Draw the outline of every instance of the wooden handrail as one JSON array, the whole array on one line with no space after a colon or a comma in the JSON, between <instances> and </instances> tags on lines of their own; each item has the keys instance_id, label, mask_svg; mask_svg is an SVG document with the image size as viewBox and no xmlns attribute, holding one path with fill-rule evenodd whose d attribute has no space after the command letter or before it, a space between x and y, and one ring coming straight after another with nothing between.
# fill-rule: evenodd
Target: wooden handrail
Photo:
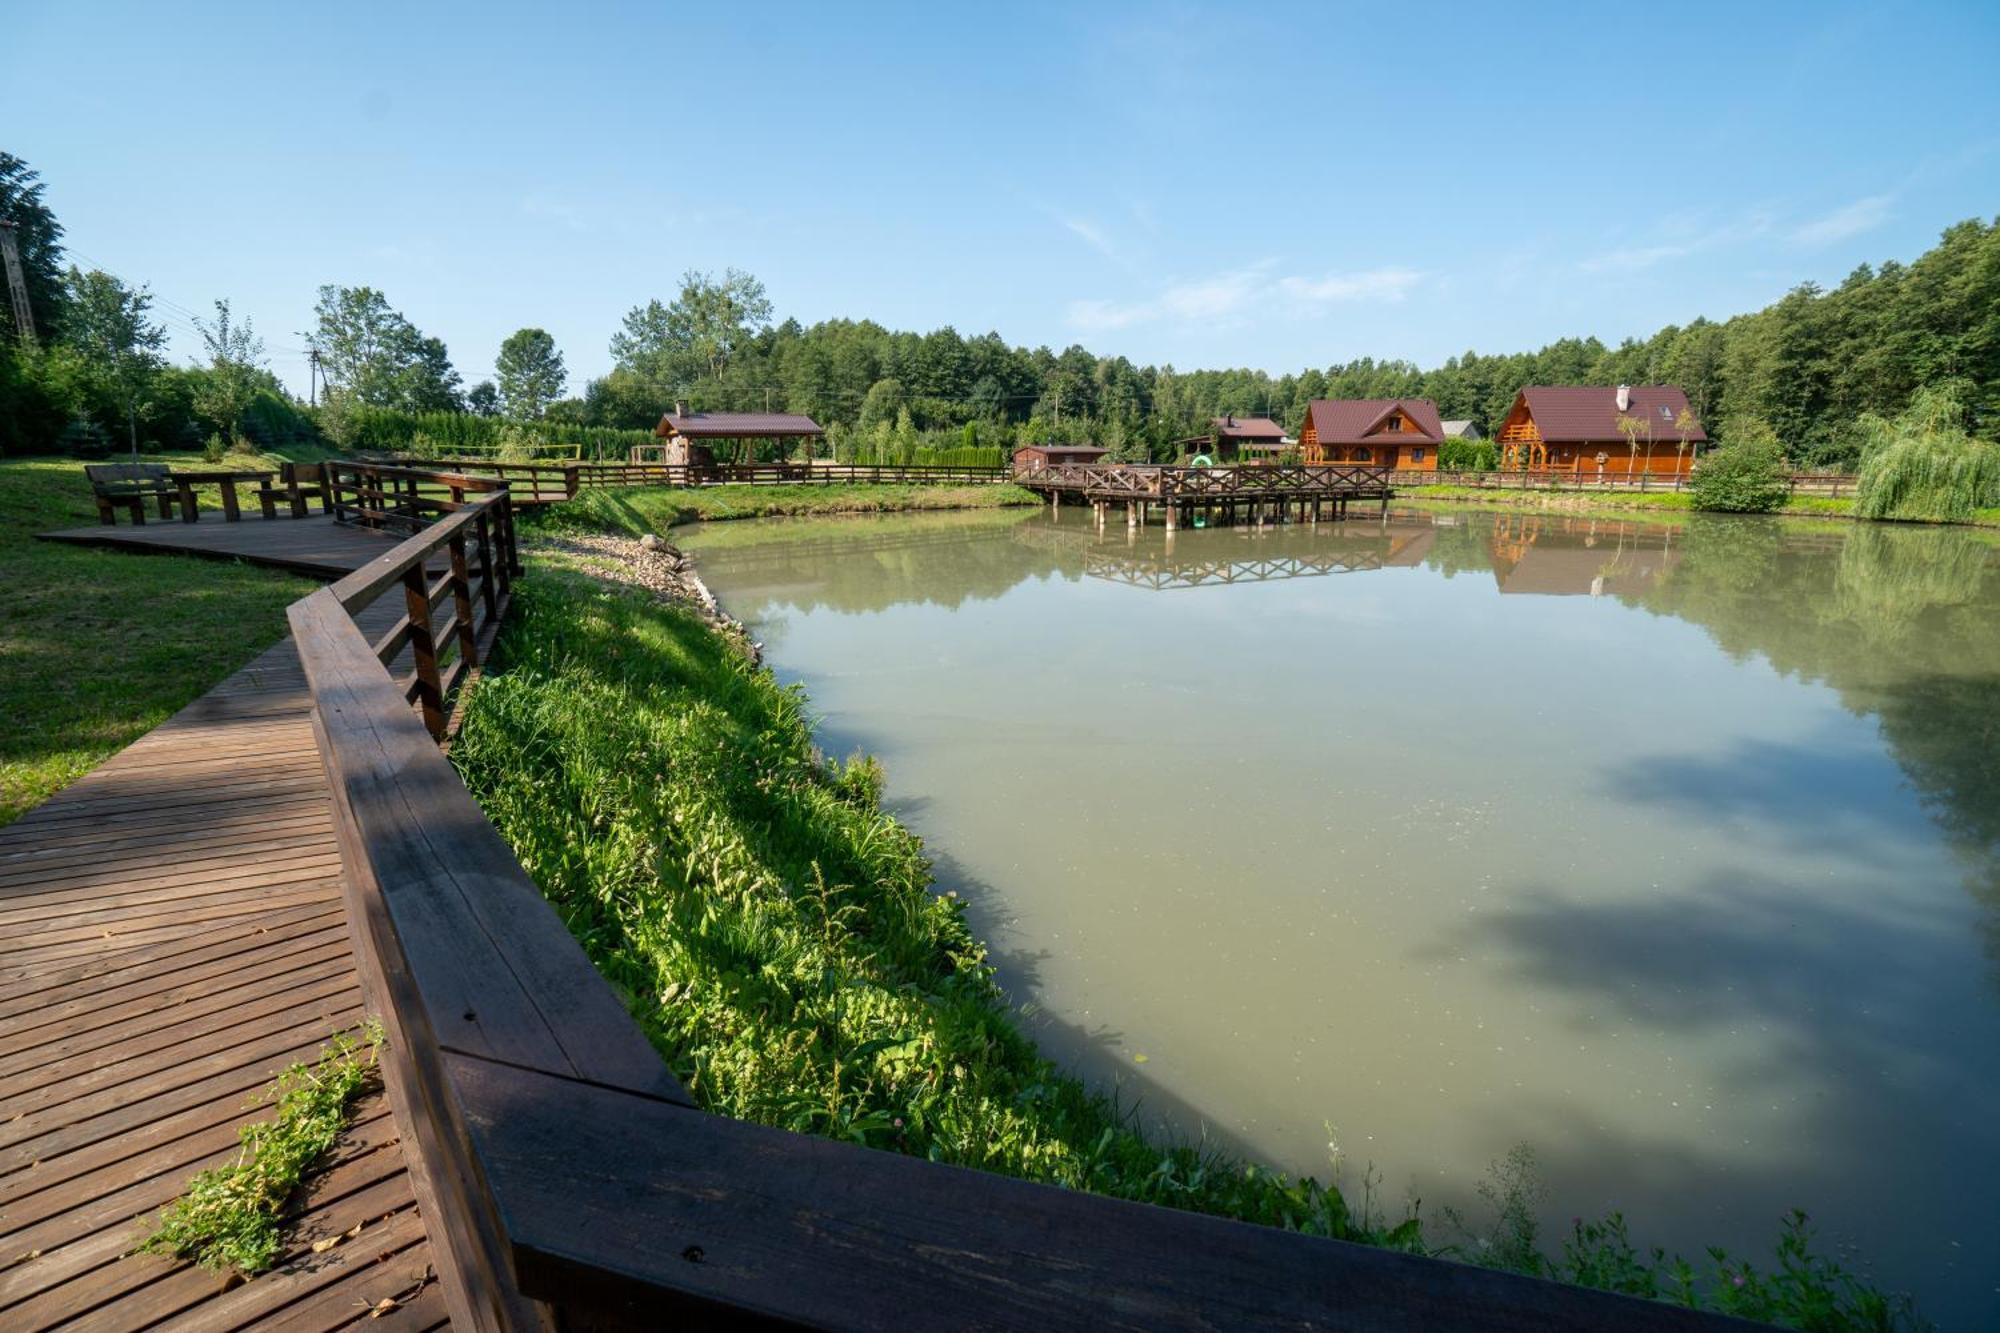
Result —
<instances>
[{"instance_id":1,"label":"wooden handrail","mask_svg":"<svg viewBox=\"0 0 2000 1333\"><path fill-rule=\"evenodd\" d=\"M656 1325L675 1321L860 1330L962 1323L1020 1329L1132 1327L1498 1330L1618 1328L1663 1333L1743 1326L1671 1306L1030 1183L719 1117L697 1108L470 795L437 745L429 696L422 717L353 616L401 584L412 632L440 648L429 617L447 593L460 626L486 608L488 630L504 612L510 553L497 545L511 497L505 488L466 502L359 570L293 604L287 612L313 698L315 733L332 792L347 908L367 1002L387 1028L386 1080L454 1324L476 1330ZM489 576L473 589L464 556L477 538ZM453 556L439 594L426 569L440 550Z\"/></svg>"}]
</instances>

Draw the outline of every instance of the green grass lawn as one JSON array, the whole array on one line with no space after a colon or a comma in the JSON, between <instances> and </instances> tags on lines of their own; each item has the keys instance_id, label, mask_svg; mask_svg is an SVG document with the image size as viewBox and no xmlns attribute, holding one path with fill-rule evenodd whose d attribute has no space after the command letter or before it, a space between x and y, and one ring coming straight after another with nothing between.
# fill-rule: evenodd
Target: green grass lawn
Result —
<instances>
[{"instance_id":1,"label":"green grass lawn","mask_svg":"<svg viewBox=\"0 0 2000 1333\"><path fill-rule=\"evenodd\" d=\"M284 634L284 607L313 588L313 582L270 570L191 557L123 553L35 541L34 532L98 522L80 461L68 459L0 459L0 825L9 822L154 727ZM195 467L192 455L151 460Z\"/></svg>"},{"instance_id":2,"label":"green grass lawn","mask_svg":"<svg viewBox=\"0 0 2000 1333\"><path fill-rule=\"evenodd\" d=\"M840 483L786 486L723 485L690 489L671 487L587 490L573 502L552 508L539 520L556 530L607 531L636 536L688 522L759 517L995 508L1039 504L1034 494L1010 483L965 485Z\"/></svg>"}]
</instances>

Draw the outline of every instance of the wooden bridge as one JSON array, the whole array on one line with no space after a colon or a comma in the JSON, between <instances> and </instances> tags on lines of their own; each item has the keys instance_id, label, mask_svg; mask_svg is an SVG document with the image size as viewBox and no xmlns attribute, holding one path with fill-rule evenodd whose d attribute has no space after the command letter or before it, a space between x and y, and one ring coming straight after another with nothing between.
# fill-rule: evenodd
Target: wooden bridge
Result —
<instances>
[{"instance_id":1,"label":"wooden bridge","mask_svg":"<svg viewBox=\"0 0 2000 1333\"><path fill-rule=\"evenodd\" d=\"M1393 494L1386 469L1355 465L1256 465L1204 467L1092 463L1017 468L1015 482L1046 497L1059 508L1065 496L1077 496L1090 503L1100 526L1113 505L1124 504L1128 526L1143 526L1157 507L1171 532L1197 515L1234 521L1312 521L1344 519L1353 500L1378 501L1384 513Z\"/></svg>"},{"instance_id":2,"label":"wooden bridge","mask_svg":"<svg viewBox=\"0 0 2000 1333\"><path fill-rule=\"evenodd\" d=\"M440 750L507 609L516 568L511 490L444 473L374 477L342 527L366 557L289 609L292 637L73 787L0 834L0 1327L495 1328L703 1326L1523 1330L1699 1330L1741 1325L1666 1305L1023 1182L727 1119L698 1110L487 820ZM132 1250L140 1224L199 1168L228 1159L246 1095L366 1013L386 1024L385 1099L367 1105L310 1191L280 1268L241 1285ZM326 559L322 524L276 519L255 556L291 568ZM288 531L314 553L298 560L274 554Z\"/></svg>"}]
</instances>

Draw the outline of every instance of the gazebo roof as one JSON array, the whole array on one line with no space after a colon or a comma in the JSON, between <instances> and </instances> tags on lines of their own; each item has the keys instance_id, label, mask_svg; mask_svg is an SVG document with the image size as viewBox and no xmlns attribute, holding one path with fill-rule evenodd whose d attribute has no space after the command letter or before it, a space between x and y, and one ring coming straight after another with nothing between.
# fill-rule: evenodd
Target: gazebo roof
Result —
<instances>
[{"instance_id":1,"label":"gazebo roof","mask_svg":"<svg viewBox=\"0 0 2000 1333\"><path fill-rule=\"evenodd\" d=\"M816 437L824 434L823 428L808 415L782 413L717 413L701 412L681 414L671 412L663 415L654 434L663 438L680 436L691 439L736 439Z\"/></svg>"}]
</instances>

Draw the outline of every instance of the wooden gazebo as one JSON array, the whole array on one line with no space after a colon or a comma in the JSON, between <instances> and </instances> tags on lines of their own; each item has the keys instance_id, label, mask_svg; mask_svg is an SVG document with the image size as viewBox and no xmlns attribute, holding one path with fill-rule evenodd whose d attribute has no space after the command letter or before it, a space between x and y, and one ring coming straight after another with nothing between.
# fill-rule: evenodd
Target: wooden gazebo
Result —
<instances>
[{"instance_id":1,"label":"wooden gazebo","mask_svg":"<svg viewBox=\"0 0 2000 1333\"><path fill-rule=\"evenodd\" d=\"M632 462L661 461L671 465L708 465L714 461L714 445L718 442L737 442L767 439L781 442L788 454L793 440L822 438L826 432L810 415L785 413L690 412L683 403L677 403L674 410L663 415L654 433L664 442L658 446L634 446ZM657 452L662 456L649 459L640 455Z\"/></svg>"}]
</instances>

